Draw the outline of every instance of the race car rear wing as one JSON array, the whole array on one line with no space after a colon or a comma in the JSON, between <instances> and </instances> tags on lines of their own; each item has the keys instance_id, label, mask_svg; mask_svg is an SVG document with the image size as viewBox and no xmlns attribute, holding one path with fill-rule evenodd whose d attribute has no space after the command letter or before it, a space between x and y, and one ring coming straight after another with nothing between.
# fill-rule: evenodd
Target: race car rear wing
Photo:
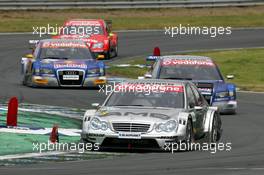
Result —
<instances>
[{"instance_id":1,"label":"race car rear wing","mask_svg":"<svg viewBox=\"0 0 264 175\"><path fill-rule=\"evenodd\" d=\"M31 49L35 49L36 46L39 42L39 40L29 40L29 48Z\"/></svg>"}]
</instances>

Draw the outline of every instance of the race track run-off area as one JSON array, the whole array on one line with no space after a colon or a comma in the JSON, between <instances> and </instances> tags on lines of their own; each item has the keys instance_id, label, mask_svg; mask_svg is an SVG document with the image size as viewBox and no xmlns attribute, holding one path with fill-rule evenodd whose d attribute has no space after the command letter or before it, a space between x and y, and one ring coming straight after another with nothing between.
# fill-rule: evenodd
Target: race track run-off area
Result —
<instances>
[{"instance_id":1,"label":"race track run-off area","mask_svg":"<svg viewBox=\"0 0 264 175\"><path fill-rule=\"evenodd\" d=\"M51 162L46 162L21 166L5 167L0 167L0 174L39 175L43 175L52 174L56 175L89 174L143 174L208 174L264 174L264 151L263 147L264 143L263 127L264 123L264 93L256 93L238 92L238 102L239 108L236 115L222 115L223 127L223 138L219 141L224 143L231 142L233 148L229 151L220 151L213 154L207 151L178 152L173 154L169 153L156 153L158 152L147 153L127 154L124 156L118 156L108 157L101 159L70 161L57 163ZM31 104L37 104L53 106L74 107L72 108L86 109L90 108L90 104L97 102L102 103L106 96L104 94L98 93L98 89L55 89L31 88L22 86L20 82L20 59L24 54L28 53L28 40L38 38L29 34L9 34L7 35L0 35L0 80L1 84L0 88L0 97L1 101L8 100L10 97L17 96L20 102ZM155 46L159 46L162 53L169 52L180 53L184 51L240 48L263 47L264 39L264 29L242 29L240 30L233 30L232 35L213 38L202 36L181 36L173 38L164 35L164 31L149 31L119 32L119 56L113 60L126 59L130 57L150 54Z\"/></svg>"}]
</instances>

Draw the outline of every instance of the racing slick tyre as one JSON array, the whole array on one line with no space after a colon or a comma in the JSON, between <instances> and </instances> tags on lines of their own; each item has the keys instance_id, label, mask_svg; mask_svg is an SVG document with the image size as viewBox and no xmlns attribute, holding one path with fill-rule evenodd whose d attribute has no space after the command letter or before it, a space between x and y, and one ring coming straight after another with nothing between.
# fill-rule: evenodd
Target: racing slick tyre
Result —
<instances>
[{"instance_id":1,"label":"racing slick tyre","mask_svg":"<svg viewBox=\"0 0 264 175\"><path fill-rule=\"evenodd\" d=\"M186 147L185 151L191 151L192 149L191 150L191 145L194 141L193 127L192 122L189 118L187 123L186 130L186 140L185 138Z\"/></svg>"},{"instance_id":2,"label":"racing slick tyre","mask_svg":"<svg viewBox=\"0 0 264 175\"><path fill-rule=\"evenodd\" d=\"M222 114L227 115L235 115L236 113L236 109L232 109L234 110L231 110L227 112L223 112Z\"/></svg>"},{"instance_id":3,"label":"racing slick tyre","mask_svg":"<svg viewBox=\"0 0 264 175\"><path fill-rule=\"evenodd\" d=\"M107 60L111 58L111 51L110 50L106 52L105 55L105 59L107 59Z\"/></svg>"},{"instance_id":4,"label":"racing slick tyre","mask_svg":"<svg viewBox=\"0 0 264 175\"><path fill-rule=\"evenodd\" d=\"M26 76L22 75L21 80L21 84L24 86L28 85L26 83L25 77Z\"/></svg>"},{"instance_id":5,"label":"racing slick tyre","mask_svg":"<svg viewBox=\"0 0 264 175\"><path fill-rule=\"evenodd\" d=\"M118 45L116 45L113 50L114 55L113 53L114 56L112 57L117 57L118 55Z\"/></svg>"},{"instance_id":6,"label":"racing slick tyre","mask_svg":"<svg viewBox=\"0 0 264 175\"><path fill-rule=\"evenodd\" d=\"M214 118L212 124L212 128L209 134L208 135L208 143L213 145L214 144L219 140L218 135L219 135L218 132L218 128L217 119L214 115Z\"/></svg>"},{"instance_id":7,"label":"racing slick tyre","mask_svg":"<svg viewBox=\"0 0 264 175\"><path fill-rule=\"evenodd\" d=\"M22 82L23 87L24 86L26 86L30 87L29 82L30 81L31 81L30 77L29 77L25 75L24 76ZM31 82L31 84L32 84L32 83Z\"/></svg>"}]
</instances>

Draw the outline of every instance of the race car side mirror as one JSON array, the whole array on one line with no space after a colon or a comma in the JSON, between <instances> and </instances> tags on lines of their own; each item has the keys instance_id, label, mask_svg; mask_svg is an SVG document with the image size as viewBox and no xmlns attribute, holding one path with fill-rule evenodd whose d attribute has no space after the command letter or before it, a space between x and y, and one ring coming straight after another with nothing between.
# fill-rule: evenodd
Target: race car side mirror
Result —
<instances>
[{"instance_id":1,"label":"race car side mirror","mask_svg":"<svg viewBox=\"0 0 264 175\"><path fill-rule=\"evenodd\" d=\"M201 106L194 106L194 109L198 111L202 110L204 108Z\"/></svg>"},{"instance_id":2,"label":"race car side mirror","mask_svg":"<svg viewBox=\"0 0 264 175\"><path fill-rule=\"evenodd\" d=\"M29 59L33 59L33 55L32 54L28 54L24 56Z\"/></svg>"},{"instance_id":3,"label":"race car side mirror","mask_svg":"<svg viewBox=\"0 0 264 175\"><path fill-rule=\"evenodd\" d=\"M39 42L39 40L29 40L29 49L33 50L34 52L34 50L36 47L36 46Z\"/></svg>"},{"instance_id":4,"label":"race car side mirror","mask_svg":"<svg viewBox=\"0 0 264 175\"><path fill-rule=\"evenodd\" d=\"M148 79L149 77L149 79L152 78L152 75L148 73L147 73L143 76Z\"/></svg>"},{"instance_id":5,"label":"race car side mirror","mask_svg":"<svg viewBox=\"0 0 264 175\"><path fill-rule=\"evenodd\" d=\"M97 108L101 105L98 103L92 103L91 106L95 108Z\"/></svg>"},{"instance_id":6,"label":"race car side mirror","mask_svg":"<svg viewBox=\"0 0 264 175\"><path fill-rule=\"evenodd\" d=\"M234 75L227 75L226 78L229 79L234 79Z\"/></svg>"}]
</instances>

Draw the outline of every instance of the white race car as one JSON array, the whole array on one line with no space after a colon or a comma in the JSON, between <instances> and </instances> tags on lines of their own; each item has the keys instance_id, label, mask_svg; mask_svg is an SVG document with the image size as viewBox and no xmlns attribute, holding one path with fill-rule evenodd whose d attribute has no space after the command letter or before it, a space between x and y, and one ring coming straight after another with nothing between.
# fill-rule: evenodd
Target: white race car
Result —
<instances>
[{"instance_id":1,"label":"white race car","mask_svg":"<svg viewBox=\"0 0 264 175\"><path fill-rule=\"evenodd\" d=\"M155 149L161 149L171 143L175 143L184 142L190 144L196 140L205 139L207 143L215 143L220 139L221 133L221 120L216 107L210 107L204 98L199 92L194 84L186 81L164 80L131 80L118 84L100 107L95 111L88 110L83 119L83 127L81 137L83 142L96 143L102 148L115 148L144 149L148 148Z\"/></svg>"}]
</instances>

